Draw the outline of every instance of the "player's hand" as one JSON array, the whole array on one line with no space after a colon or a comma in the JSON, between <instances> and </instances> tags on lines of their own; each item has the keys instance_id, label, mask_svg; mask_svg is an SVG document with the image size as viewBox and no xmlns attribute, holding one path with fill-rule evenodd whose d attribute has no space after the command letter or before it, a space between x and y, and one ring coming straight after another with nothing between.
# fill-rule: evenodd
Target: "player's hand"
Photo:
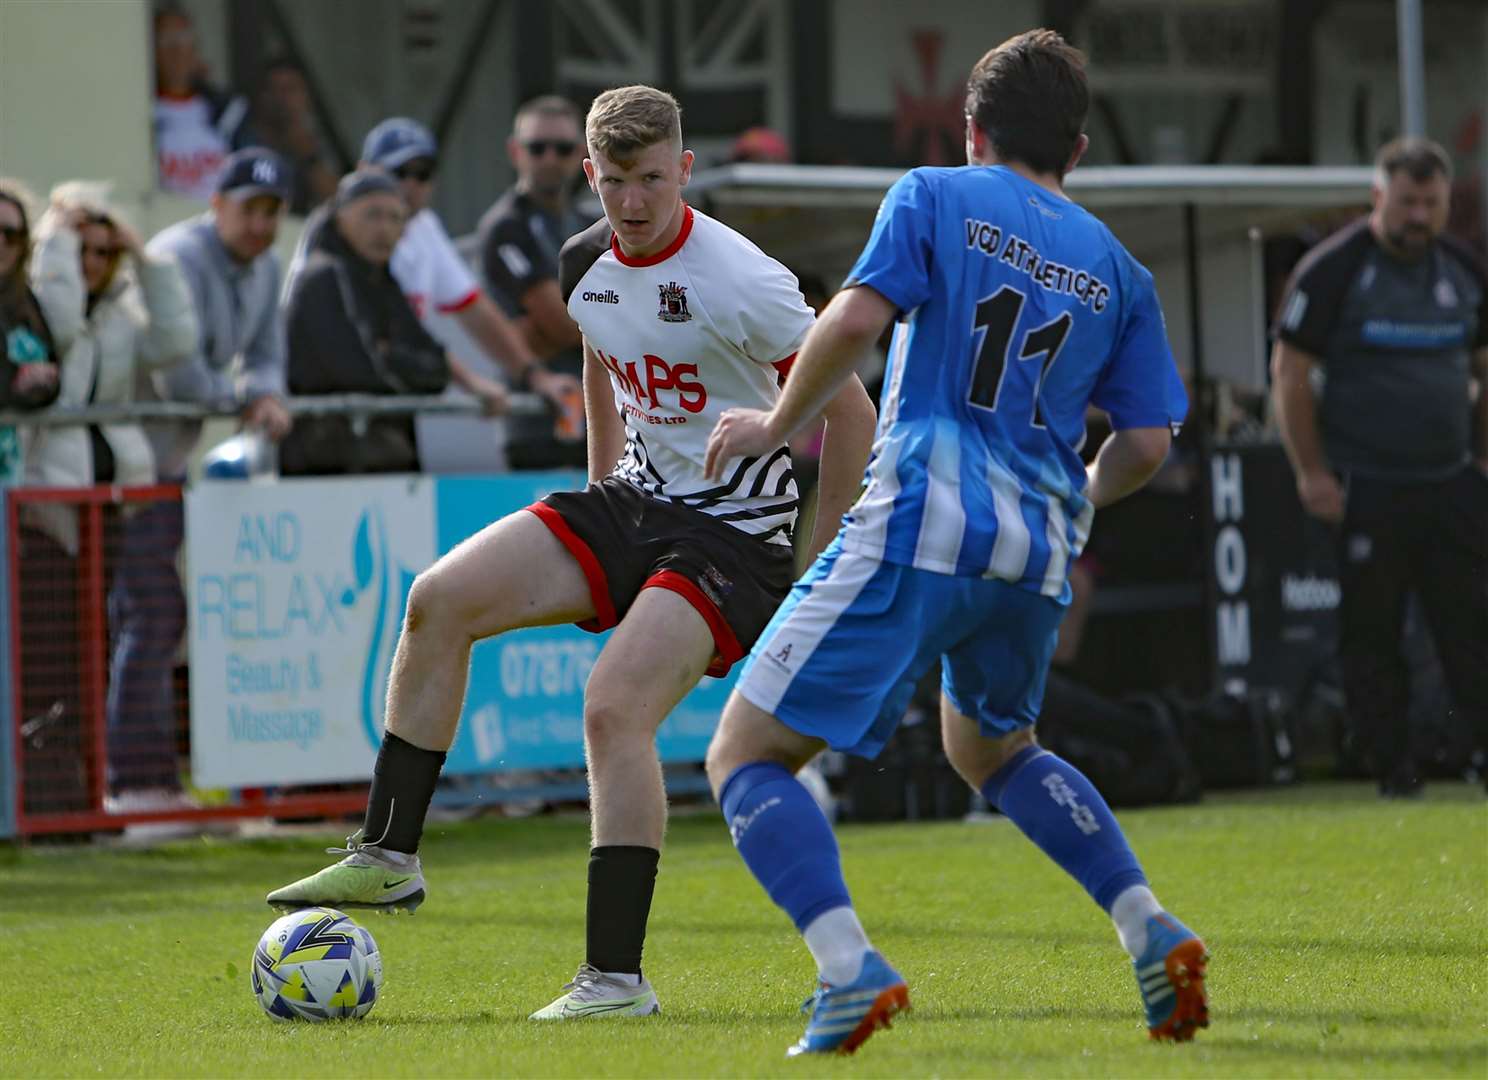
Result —
<instances>
[{"instance_id":1,"label":"player's hand","mask_svg":"<svg viewBox=\"0 0 1488 1080\"><path fill-rule=\"evenodd\" d=\"M532 373L528 384L533 392L547 399L557 411L562 412L574 394L582 395L582 385L579 379L572 375L552 371L539 365Z\"/></svg>"},{"instance_id":2,"label":"player's hand","mask_svg":"<svg viewBox=\"0 0 1488 1080\"><path fill-rule=\"evenodd\" d=\"M774 432L771 425L773 414L767 411L743 408L732 408L723 413L709 437L704 464L705 475L711 479L720 479L725 465L731 458L763 455L783 442Z\"/></svg>"},{"instance_id":3,"label":"player's hand","mask_svg":"<svg viewBox=\"0 0 1488 1080\"><path fill-rule=\"evenodd\" d=\"M272 395L264 395L251 402L243 411L240 418L243 427L261 430L271 441L278 442L288 434L294 423L283 401Z\"/></svg>"},{"instance_id":4,"label":"player's hand","mask_svg":"<svg viewBox=\"0 0 1488 1080\"><path fill-rule=\"evenodd\" d=\"M1310 515L1328 523L1337 523L1343 521L1345 504L1344 492L1335 475L1327 469L1318 469L1300 474L1297 481L1297 490L1305 511Z\"/></svg>"}]
</instances>

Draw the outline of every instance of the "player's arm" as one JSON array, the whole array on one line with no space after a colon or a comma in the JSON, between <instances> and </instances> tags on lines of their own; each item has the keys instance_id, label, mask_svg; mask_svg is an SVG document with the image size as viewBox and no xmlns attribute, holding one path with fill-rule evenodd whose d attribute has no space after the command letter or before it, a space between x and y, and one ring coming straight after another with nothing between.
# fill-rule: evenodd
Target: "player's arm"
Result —
<instances>
[{"instance_id":1,"label":"player's arm","mask_svg":"<svg viewBox=\"0 0 1488 1080\"><path fill-rule=\"evenodd\" d=\"M896 305L870 286L854 286L840 292L817 319L801 347L781 395L771 410L731 409L724 412L710 436L704 465L707 476L719 479L728 460L766 453L787 440L831 403L851 377L855 382L854 369L868 348L878 340L897 312ZM824 486L819 520L834 521L825 504L827 493ZM828 467L825 445L823 455L823 485ZM848 453L845 449L842 465L847 465ZM856 468L860 473L867 452Z\"/></svg>"},{"instance_id":2,"label":"player's arm","mask_svg":"<svg viewBox=\"0 0 1488 1080\"><path fill-rule=\"evenodd\" d=\"M608 372L588 342L584 340L583 388L587 423L588 474L590 483L597 482L610 474L624 451L626 441L624 423L617 410Z\"/></svg>"},{"instance_id":3,"label":"player's arm","mask_svg":"<svg viewBox=\"0 0 1488 1080\"><path fill-rule=\"evenodd\" d=\"M1171 447L1172 435L1168 428L1139 428L1115 430L1105 441L1087 470L1088 483L1086 495L1098 510L1140 489L1161 467Z\"/></svg>"},{"instance_id":4,"label":"player's arm","mask_svg":"<svg viewBox=\"0 0 1488 1080\"><path fill-rule=\"evenodd\" d=\"M1294 344L1278 339L1274 347L1271 363L1273 405L1284 447L1293 467L1299 496L1308 513L1325 521L1340 521L1343 515L1344 499L1342 488L1327 462L1318 425L1316 399L1312 388L1311 375L1318 358Z\"/></svg>"},{"instance_id":5,"label":"player's arm","mask_svg":"<svg viewBox=\"0 0 1488 1080\"><path fill-rule=\"evenodd\" d=\"M813 531L806 553L807 560L812 561L826 548L838 531L843 516L856 500L861 490L863 474L872 445L876 423L876 409L858 377L854 372L821 410L825 423L818 479L818 499Z\"/></svg>"}]
</instances>

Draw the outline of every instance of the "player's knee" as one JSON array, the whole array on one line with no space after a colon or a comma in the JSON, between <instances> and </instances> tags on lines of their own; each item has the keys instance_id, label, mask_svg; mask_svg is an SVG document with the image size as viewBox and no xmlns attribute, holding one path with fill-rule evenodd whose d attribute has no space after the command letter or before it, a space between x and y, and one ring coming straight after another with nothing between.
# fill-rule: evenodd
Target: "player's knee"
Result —
<instances>
[{"instance_id":1,"label":"player's knee","mask_svg":"<svg viewBox=\"0 0 1488 1080\"><path fill-rule=\"evenodd\" d=\"M1025 727L996 738L946 739L947 757L953 768L975 789L980 790L987 780L1001 769L1004 765L1025 748L1037 745L1033 727Z\"/></svg>"},{"instance_id":2,"label":"player's knee","mask_svg":"<svg viewBox=\"0 0 1488 1080\"><path fill-rule=\"evenodd\" d=\"M450 583L440 564L436 564L417 575L411 587L406 604L404 633L459 633L462 629L462 599Z\"/></svg>"},{"instance_id":3,"label":"player's knee","mask_svg":"<svg viewBox=\"0 0 1488 1080\"><path fill-rule=\"evenodd\" d=\"M653 735L633 707L627 707L623 701L600 694L596 694L591 691L585 701L583 717L586 743L592 752L602 753L606 750L636 739L648 739Z\"/></svg>"}]
</instances>

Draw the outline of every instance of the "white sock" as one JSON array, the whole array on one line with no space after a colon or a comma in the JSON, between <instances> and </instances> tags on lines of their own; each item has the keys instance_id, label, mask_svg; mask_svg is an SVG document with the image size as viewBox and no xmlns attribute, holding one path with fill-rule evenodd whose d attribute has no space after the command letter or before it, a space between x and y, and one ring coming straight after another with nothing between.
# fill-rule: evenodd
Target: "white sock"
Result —
<instances>
[{"instance_id":1,"label":"white sock","mask_svg":"<svg viewBox=\"0 0 1488 1080\"><path fill-rule=\"evenodd\" d=\"M1163 911L1149 887L1142 885L1134 885L1123 891L1112 905L1110 913L1123 947L1134 960L1140 957L1147 945L1147 919Z\"/></svg>"},{"instance_id":2,"label":"white sock","mask_svg":"<svg viewBox=\"0 0 1488 1080\"><path fill-rule=\"evenodd\" d=\"M603 972L602 974L607 978L623 985L628 985L634 987L638 987L641 982L641 975L637 973L627 973Z\"/></svg>"},{"instance_id":3,"label":"white sock","mask_svg":"<svg viewBox=\"0 0 1488 1080\"><path fill-rule=\"evenodd\" d=\"M854 909L848 905L829 910L813 920L803 931L803 938L817 964L822 979L835 987L851 983L861 972L864 956L872 947Z\"/></svg>"}]
</instances>

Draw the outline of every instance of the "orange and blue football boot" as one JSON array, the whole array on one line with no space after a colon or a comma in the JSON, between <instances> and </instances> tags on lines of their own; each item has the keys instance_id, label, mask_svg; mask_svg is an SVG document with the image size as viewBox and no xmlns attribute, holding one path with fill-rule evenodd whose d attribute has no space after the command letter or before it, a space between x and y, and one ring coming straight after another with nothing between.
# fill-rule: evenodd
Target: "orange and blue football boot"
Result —
<instances>
[{"instance_id":1,"label":"orange and blue football boot","mask_svg":"<svg viewBox=\"0 0 1488 1080\"><path fill-rule=\"evenodd\" d=\"M788 1050L788 1056L817 1053L851 1054L879 1028L890 1028L891 1016L910 1007L907 986L904 980L876 950L865 953L862 969L854 982L841 986L831 986L823 981L801 1009L811 1011L808 1026L801 1039Z\"/></svg>"},{"instance_id":2,"label":"orange and blue football boot","mask_svg":"<svg viewBox=\"0 0 1488 1080\"><path fill-rule=\"evenodd\" d=\"M1208 1028L1209 1022L1204 980L1209 955L1203 942L1170 914L1162 912L1147 919L1147 945L1141 957L1134 961L1134 968L1145 1009L1149 1036L1155 1040L1190 1041L1198 1028Z\"/></svg>"}]
</instances>

